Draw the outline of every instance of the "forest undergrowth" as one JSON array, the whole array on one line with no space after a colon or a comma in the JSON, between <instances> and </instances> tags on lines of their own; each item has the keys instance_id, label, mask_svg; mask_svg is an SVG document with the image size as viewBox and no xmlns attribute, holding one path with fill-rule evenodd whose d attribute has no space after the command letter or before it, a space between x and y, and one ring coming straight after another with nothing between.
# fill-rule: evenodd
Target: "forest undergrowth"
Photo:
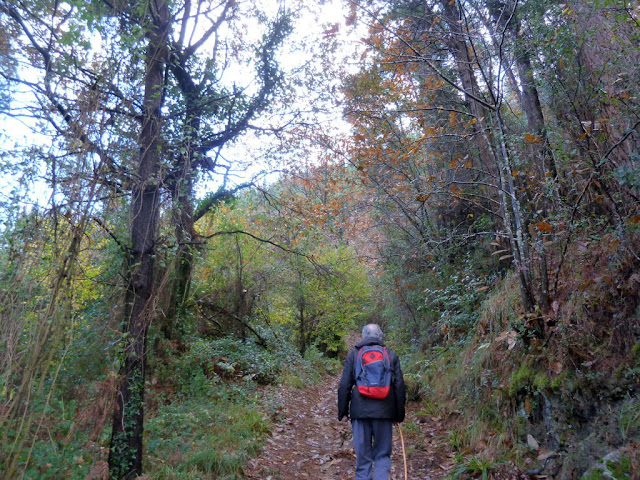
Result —
<instances>
[{"instance_id":1,"label":"forest undergrowth","mask_svg":"<svg viewBox=\"0 0 640 480\"><path fill-rule=\"evenodd\" d=\"M541 337L527 335L527 322L535 321L524 314L517 288L517 280L512 274L499 283L478 307L476 325L465 335L438 332L440 340L424 348L424 352L409 363L409 377L417 382L415 395L423 397L430 410L453 420L451 435L457 445L483 449L489 459L511 458L526 471L553 478L639 478L640 472L640 406L639 397L640 325L638 260L632 248L613 248L605 239L598 237L571 255L561 277L559 294L549 314L542 316L545 335Z\"/></svg>"}]
</instances>

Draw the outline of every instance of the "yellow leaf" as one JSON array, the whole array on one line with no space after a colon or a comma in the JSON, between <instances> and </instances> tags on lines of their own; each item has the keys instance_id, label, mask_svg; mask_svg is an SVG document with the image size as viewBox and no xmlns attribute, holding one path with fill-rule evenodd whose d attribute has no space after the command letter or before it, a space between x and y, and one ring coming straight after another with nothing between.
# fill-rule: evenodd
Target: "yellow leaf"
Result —
<instances>
[{"instance_id":1,"label":"yellow leaf","mask_svg":"<svg viewBox=\"0 0 640 480\"><path fill-rule=\"evenodd\" d=\"M529 134L525 134L524 136L524 140L528 143L539 143L543 141L543 139L542 138L535 135Z\"/></svg>"},{"instance_id":2,"label":"yellow leaf","mask_svg":"<svg viewBox=\"0 0 640 480\"><path fill-rule=\"evenodd\" d=\"M531 401L529 397L526 397L525 400L525 412L526 410L527 414L531 414L532 410L533 410Z\"/></svg>"},{"instance_id":3,"label":"yellow leaf","mask_svg":"<svg viewBox=\"0 0 640 480\"><path fill-rule=\"evenodd\" d=\"M546 222L540 221L542 222L539 222L535 225L537 229L541 232L546 233L552 232L554 227L550 224Z\"/></svg>"}]
</instances>

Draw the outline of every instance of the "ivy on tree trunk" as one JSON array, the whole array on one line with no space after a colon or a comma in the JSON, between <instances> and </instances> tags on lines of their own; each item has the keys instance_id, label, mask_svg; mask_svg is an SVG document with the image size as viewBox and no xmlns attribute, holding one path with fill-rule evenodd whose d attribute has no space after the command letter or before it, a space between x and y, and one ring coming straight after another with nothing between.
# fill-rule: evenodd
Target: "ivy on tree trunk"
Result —
<instances>
[{"instance_id":1,"label":"ivy on tree trunk","mask_svg":"<svg viewBox=\"0 0 640 480\"><path fill-rule=\"evenodd\" d=\"M140 154L138 169L138 181L133 189L130 209L131 223L130 235L131 249L128 265L128 280L124 303L123 338L125 345L122 355L121 377L117 395L117 406L114 414L109 456L111 477L126 479L134 478L142 473L145 372L145 358L147 335L152 312L150 302L152 298L154 262L154 250L156 227L159 214L159 174L162 161L162 147L161 140L162 119L161 110L164 98L164 73L168 58L169 11L165 0L150 0L147 5L151 27L147 34L147 46L144 82L144 97L142 126L139 141Z\"/></svg>"}]
</instances>

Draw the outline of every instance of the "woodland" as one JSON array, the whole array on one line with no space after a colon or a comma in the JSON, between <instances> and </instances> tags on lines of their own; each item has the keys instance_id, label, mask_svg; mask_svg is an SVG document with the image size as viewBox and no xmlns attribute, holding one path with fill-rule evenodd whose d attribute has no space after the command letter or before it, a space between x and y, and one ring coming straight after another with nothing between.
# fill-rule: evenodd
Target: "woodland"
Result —
<instances>
[{"instance_id":1,"label":"woodland","mask_svg":"<svg viewBox=\"0 0 640 480\"><path fill-rule=\"evenodd\" d=\"M440 478L508 478L510 472L530 472L526 478L591 479L640 477L640 6L631 0L303 0L0 0L0 338L0 479L243 479L247 465L278 430L282 390L301 391L339 372L353 335L366 323L380 323L387 343L400 357L413 412L403 427L414 434L423 418L437 418L446 426L439 439L451 452L451 467ZM424 451L426 439L414 438L410 451Z\"/></svg>"}]
</instances>

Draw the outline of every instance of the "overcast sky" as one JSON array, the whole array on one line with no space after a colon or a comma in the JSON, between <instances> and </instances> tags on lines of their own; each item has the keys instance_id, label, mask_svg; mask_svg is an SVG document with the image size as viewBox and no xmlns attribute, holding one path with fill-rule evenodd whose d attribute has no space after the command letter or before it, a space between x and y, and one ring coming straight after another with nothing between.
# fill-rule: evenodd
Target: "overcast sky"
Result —
<instances>
[{"instance_id":1,"label":"overcast sky","mask_svg":"<svg viewBox=\"0 0 640 480\"><path fill-rule=\"evenodd\" d=\"M283 47L280 60L282 68L291 75L306 63L310 64L309 72L313 75L314 68L320 77L329 67L342 66L353 71L354 67L352 56L361 36L351 28L346 28L345 19L349 12L349 3L343 0L332 0L302 3L284 2L277 0L264 0L264 5L275 13L282 5L302 5L298 18L294 20L294 31ZM268 148L270 139L264 136L258 139L250 133L240 138L237 142L224 148L221 153L229 162L242 168L242 165L250 165L249 169L240 173L234 178L237 183L244 181L257 173L268 168L260 162L260 158ZM21 121L0 115L0 150L8 152L4 161L17 162L17 158L12 158L11 152L33 145L47 145L49 138L38 133L38 128L29 128L34 124L26 119ZM27 205L36 203L43 206L49 203L51 194L45 183L36 181L29 189L28 197L21 200ZM0 203L15 202L17 197L11 197L12 190L18 185L21 175L18 170L15 175L4 175L0 181ZM348 128L341 118L339 109L331 110L330 102L323 105L328 108L319 119L338 132L343 132ZM312 107L311 100L317 97L317 92L306 92L300 87L298 104L289 106L305 111ZM260 126L274 126L292 119L262 116ZM220 178L214 176L200 186L201 194L219 186ZM319 49L323 48L328 42L335 42L340 46L327 58L319 54ZM17 95L12 101L12 106L17 106L33 97ZM333 78L334 87L341 82L341 78ZM296 159L313 162L312 158ZM276 177L272 175L265 178L272 180ZM309 78L302 81L312 81L317 79ZM239 69L237 75L243 75ZM271 148L278 148L274 143Z\"/></svg>"}]
</instances>

